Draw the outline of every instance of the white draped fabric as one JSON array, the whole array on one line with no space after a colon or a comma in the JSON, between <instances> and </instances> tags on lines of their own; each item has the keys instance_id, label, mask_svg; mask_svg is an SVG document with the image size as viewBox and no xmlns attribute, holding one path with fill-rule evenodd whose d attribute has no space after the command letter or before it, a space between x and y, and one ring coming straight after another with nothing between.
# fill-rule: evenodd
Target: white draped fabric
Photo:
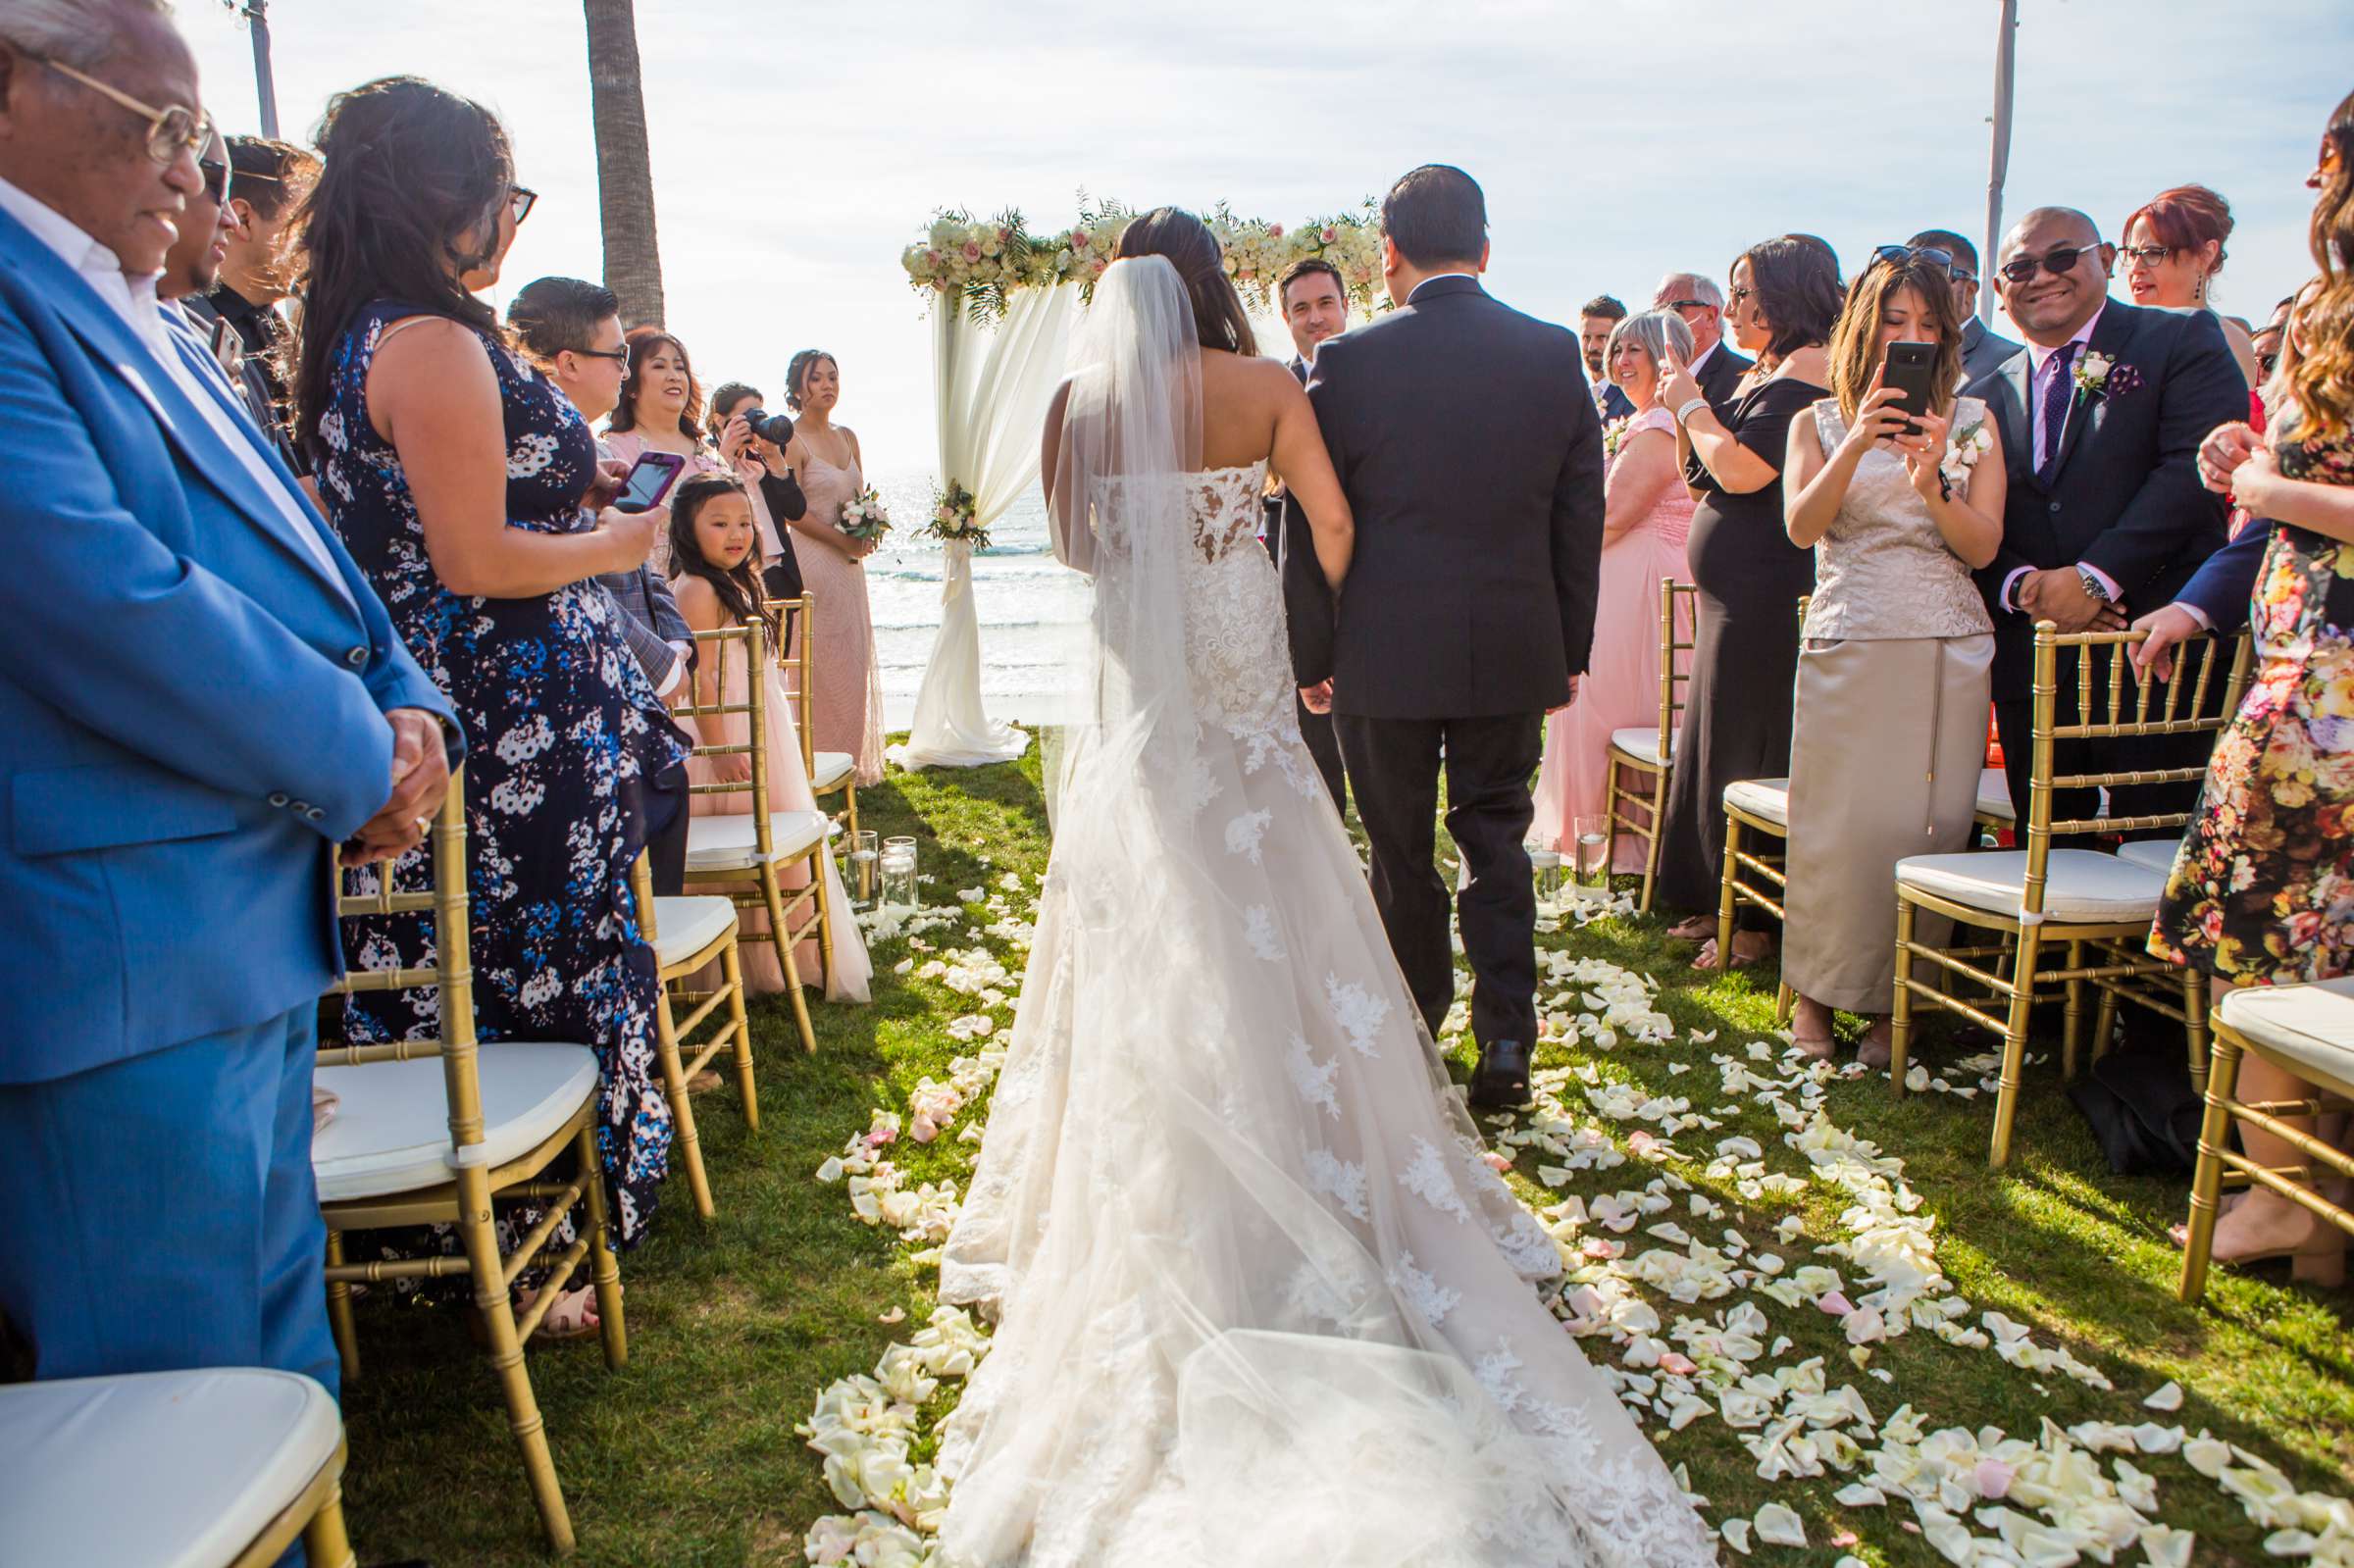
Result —
<instances>
[{"instance_id":1,"label":"white draped fabric","mask_svg":"<svg viewBox=\"0 0 2354 1568\"><path fill-rule=\"evenodd\" d=\"M1081 311L1076 285L1023 290L1013 296L1002 322L993 327L974 323L946 295L935 301L935 351L941 480L944 485L960 483L975 496L977 524L987 530L1038 478L1041 431L1051 397L1066 369L1070 329ZM1018 758L1029 744L1025 733L987 717L982 701L979 622L973 598L969 544L946 545L941 626L921 685L908 742L892 748L889 756L903 768L983 766Z\"/></svg>"}]
</instances>

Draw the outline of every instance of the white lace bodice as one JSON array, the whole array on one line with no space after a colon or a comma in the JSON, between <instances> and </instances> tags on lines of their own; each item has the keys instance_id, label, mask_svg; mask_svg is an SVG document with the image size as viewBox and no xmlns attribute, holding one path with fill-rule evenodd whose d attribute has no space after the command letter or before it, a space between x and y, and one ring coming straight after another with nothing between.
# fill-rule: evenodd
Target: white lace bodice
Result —
<instances>
[{"instance_id":1,"label":"white lace bodice","mask_svg":"<svg viewBox=\"0 0 2354 1568\"><path fill-rule=\"evenodd\" d=\"M1199 719L1251 749L1256 760L1289 763L1297 749L1298 730L1285 613L1279 576L1256 534L1262 523L1266 466L1263 461L1247 467L1214 469L1184 477L1191 540L1186 607L1187 652ZM1312 773L1286 767L1286 776L1303 794L1312 793Z\"/></svg>"}]
</instances>

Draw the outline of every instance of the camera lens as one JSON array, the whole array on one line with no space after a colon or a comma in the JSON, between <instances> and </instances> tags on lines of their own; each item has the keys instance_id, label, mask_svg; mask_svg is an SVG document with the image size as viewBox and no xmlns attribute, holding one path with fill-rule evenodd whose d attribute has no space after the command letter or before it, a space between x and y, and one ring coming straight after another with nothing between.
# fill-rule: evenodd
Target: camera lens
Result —
<instances>
[{"instance_id":1,"label":"camera lens","mask_svg":"<svg viewBox=\"0 0 2354 1568\"><path fill-rule=\"evenodd\" d=\"M753 434L781 448L792 442L794 430L793 422L786 415L771 415L757 405L739 411Z\"/></svg>"}]
</instances>

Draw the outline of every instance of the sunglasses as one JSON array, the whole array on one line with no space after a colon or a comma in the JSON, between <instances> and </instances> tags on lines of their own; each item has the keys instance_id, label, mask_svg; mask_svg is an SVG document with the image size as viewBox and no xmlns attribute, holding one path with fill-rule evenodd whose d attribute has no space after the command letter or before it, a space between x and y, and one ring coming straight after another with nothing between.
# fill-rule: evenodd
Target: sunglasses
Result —
<instances>
[{"instance_id":1,"label":"sunglasses","mask_svg":"<svg viewBox=\"0 0 2354 1568\"><path fill-rule=\"evenodd\" d=\"M98 79L45 56L27 55L48 69L149 122L144 150L154 164L168 167L184 154L200 152L211 134L197 111L177 103L157 109Z\"/></svg>"},{"instance_id":2,"label":"sunglasses","mask_svg":"<svg viewBox=\"0 0 2354 1568\"><path fill-rule=\"evenodd\" d=\"M1734 285L1731 289L1729 295L1729 303L1738 303L1749 297L1755 292L1754 288L1748 285Z\"/></svg>"},{"instance_id":3,"label":"sunglasses","mask_svg":"<svg viewBox=\"0 0 2354 1568\"><path fill-rule=\"evenodd\" d=\"M2095 246L2071 246L2055 248L2040 258L2021 257L2005 264L1998 269L2002 277L2015 284L2023 284L2033 278L2039 268L2055 277L2064 276L2072 272L2086 253L2100 248Z\"/></svg>"},{"instance_id":4,"label":"sunglasses","mask_svg":"<svg viewBox=\"0 0 2354 1568\"><path fill-rule=\"evenodd\" d=\"M204 195L213 205L220 206L226 204L231 170L228 161L199 158L197 166L202 178Z\"/></svg>"},{"instance_id":5,"label":"sunglasses","mask_svg":"<svg viewBox=\"0 0 2354 1568\"><path fill-rule=\"evenodd\" d=\"M1875 247L1874 260L1894 266L1901 266L1916 257L1946 270L1950 277L1958 273L1952 254L1941 247L1915 247L1892 244L1885 244Z\"/></svg>"},{"instance_id":6,"label":"sunglasses","mask_svg":"<svg viewBox=\"0 0 2354 1568\"><path fill-rule=\"evenodd\" d=\"M537 193L529 187L512 186L509 201L513 222L519 226L528 218L537 199Z\"/></svg>"}]
</instances>

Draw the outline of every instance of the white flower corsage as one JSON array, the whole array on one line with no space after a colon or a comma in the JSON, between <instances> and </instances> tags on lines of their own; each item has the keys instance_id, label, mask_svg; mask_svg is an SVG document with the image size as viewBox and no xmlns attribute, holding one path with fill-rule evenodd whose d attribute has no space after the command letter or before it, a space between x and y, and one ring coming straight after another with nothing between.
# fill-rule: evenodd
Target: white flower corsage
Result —
<instances>
[{"instance_id":1,"label":"white flower corsage","mask_svg":"<svg viewBox=\"0 0 2354 1568\"><path fill-rule=\"evenodd\" d=\"M1981 420L1950 438L1948 451L1939 466L1940 475L1950 487L1957 490L1966 488L1970 475L1979 461L1994 447L1994 437L1985 421Z\"/></svg>"},{"instance_id":2,"label":"white flower corsage","mask_svg":"<svg viewBox=\"0 0 2354 1568\"><path fill-rule=\"evenodd\" d=\"M1602 432L1603 446L1607 459L1614 458L1625 438L1626 429L1630 422L1630 416L1621 417L1605 422Z\"/></svg>"}]
</instances>

